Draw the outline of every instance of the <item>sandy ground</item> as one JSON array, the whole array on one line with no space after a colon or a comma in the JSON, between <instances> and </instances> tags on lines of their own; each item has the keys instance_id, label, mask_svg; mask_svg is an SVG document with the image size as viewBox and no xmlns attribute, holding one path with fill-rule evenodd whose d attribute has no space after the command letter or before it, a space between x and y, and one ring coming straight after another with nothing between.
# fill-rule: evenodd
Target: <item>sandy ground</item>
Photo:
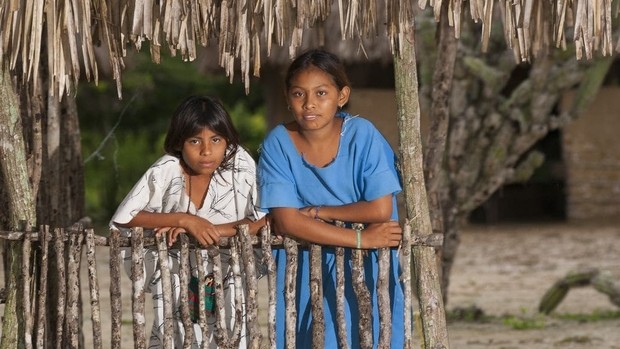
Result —
<instances>
[{"instance_id":1,"label":"sandy ground","mask_svg":"<svg viewBox=\"0 0 620 349\"><path fill-rule=\"evenodd\" d=\"M620 319L607 320L585 323L573 320L560 320L557 316L545 317L537 314L536 310L542 297L555 281L563 277L570 271L582 267L593 267L610 272L620 281L620 221L573 224L538 224L489 227L469 227L463 234L449 289L448 309L475 306L483 310L485 314L498 316L507 314L540 321L545 325L543 329L515 330L499 321L486 324L454 322L448 325L451 348L528 348L532 349L553 348L620 348ZM592 314L596 312L616 312L620 309L612 304L606 296L590 287L571 289L554 314Z\"/></svg>"},{"instance_id":2,"label":"sandy ground","mask_svg":"<svg viewBox=\"0 0 620 349\"><path fill-rule=\"evenodd\" d=\"M459 308L476 307L495 319L489 322L450 321L448 327L451 349L469 348L473 349L492 348L504 349L585 348L620 349L620 319L581 322L574 320L563 320L556 316L541 316L535 312L543 293L556 281L570 271L582 266L595 267L612 272L620 278L620 221L574 224L542 224L487 226L471 226L464 230L451 281L448 310ZM602 311L620 311L605 296L589 287L571 290L554 313L559 314L589 314ZM107 249L99 248L97 252L101 302L104 348L110 348L109 280L103 276L109 275ZM133 348L131 316L131 284L123 277L123 305L122 348ZM502 322L501 315L512 315L529 322L536 321L542 323L544 327L538 329L516 330ZM90 306L85 302L84 322L85 348L92 348ZM262 306L259 315L262 324L266 324L266 308ZM264 294L265 283L261 280L259 294ZM147 296L147 311L152 306ZM147 312L147 325L151 318ZM89 292L84 286L85 296Z\"/></svg>"}]
</instances>

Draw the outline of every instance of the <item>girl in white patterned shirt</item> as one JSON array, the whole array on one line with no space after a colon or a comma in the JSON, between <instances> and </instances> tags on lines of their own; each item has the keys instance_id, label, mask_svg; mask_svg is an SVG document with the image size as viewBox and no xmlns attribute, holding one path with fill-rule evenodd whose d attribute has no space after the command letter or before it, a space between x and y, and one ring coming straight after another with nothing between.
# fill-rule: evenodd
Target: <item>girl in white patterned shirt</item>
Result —
<instances>
[{"instance_id":1,"label":"girl in white patterned shirt","mask_svg":"<svg viewBox=\"0 0 620 349\"><path fill-rule=\"evenodd\" d=\"M131 227L151 228L154 234L165 234L170 245L175 242L179 234L185 233L191 236L202 246L216 244L220 237L230 237L236 233L235 227L240 224L249 224L251 234L255 234L264 223L264 214L255 209L257 194L254 159L239 145L238 134L229 115L218 100L207 96L192 96L184 101L174 113L164 143L166 154L155 162L146 172L127 195L118 208L111 221L111 226L120 229L127 236ZM163 304L161 276L156 250L148 250L144 257L146 290L153 294L154 312L154 322L148 348L163 348ZM175 347L182 347L184 332L179 309L179 271L180 255L179 250L169 249L173 294ZM234 323L235 289L231 275L226 250L222 250L222 268L224 276L226 318L230 331ZM203 335L198 324L193 324L194 338L192 347L198 348L204 340L208 340L210 348L217 348L213 335L215 317L208 316L209 333ZM190 253L191 274L198 275L194 254ZM131 262L130 250L126 249L122 253L127 269ZM239 347L245 347L245 325ZM212 266L209 262L205 274L211 273ZM207 260L206 250L202 250L203 260Z\"/></svg>"}]
</instances>

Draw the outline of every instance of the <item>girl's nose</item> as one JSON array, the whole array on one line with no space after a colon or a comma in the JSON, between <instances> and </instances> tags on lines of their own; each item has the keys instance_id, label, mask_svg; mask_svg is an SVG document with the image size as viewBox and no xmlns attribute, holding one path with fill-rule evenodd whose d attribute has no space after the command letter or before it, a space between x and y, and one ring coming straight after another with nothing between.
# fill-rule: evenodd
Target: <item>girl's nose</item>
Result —
<instances>
[{"instance_id":1,"label":"girl's nose","mask_svg":"<svg viewBox=\"0 0 620 349\"><path fill-rule=\"evenodd\" d=\"M308 110L314 108L315 106L313 99L309 96L305 99L304 104L304 109Z\"/></svg>"},{"instance_id":2,"label":"girl's nose","mask_svg":"<svg viewBox=\"0 0 620 349\"><path fill-rule=\"evenodd\" d=\"M202 148L201 149L201 154L203 155L207 155L211 154L211 148L209 144L204 144Z\"/></svg>"}]
</instances>

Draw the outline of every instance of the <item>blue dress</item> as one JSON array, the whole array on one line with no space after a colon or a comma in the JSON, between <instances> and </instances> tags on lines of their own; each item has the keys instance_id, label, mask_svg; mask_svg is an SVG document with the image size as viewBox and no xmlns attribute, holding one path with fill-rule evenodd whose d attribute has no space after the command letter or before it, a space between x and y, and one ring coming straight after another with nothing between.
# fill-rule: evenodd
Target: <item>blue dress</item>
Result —
<instances>
[{"instance_id":1,"label":"blue dress","mask_svg":"<svg viewBox=\"0 0 620 349\"><path fill-rule=\"evenodd\" d=\"M402 190L396 168L396 157L386 140L368 120L342 112L336 116L344 118L338 152L333 162L321 169L305 161L298 152L284 125L280 125L273 129L263 143L258 166L259 208L263 210L278 207L300 208L310 206L338 206L360 201L370 201L389 194L393 194L393 208L392 219L397 220L396 194ZM309 280L309 252L305 249L299 251L299 260L297 284L297 338L296 348L310 348L312 344L312 323ZM323 247L323 285L325 325L325 348L338 348L336 329L335 254L333 248ZM391 348L402 348L404 335L404 303L397 252L391 249L390 291L392 318L392 335ZM360 347L358 332L360 318L351 281L350 249L345 249L345 286L345 308L349 347L356 348ZM285 303L284 298L286 255L284 249L275 249L274 253L277 271L276 335L278 348L285 347ZM366 256L364 263L366 283L373 303L373 338L376 348L379 337L379 321L376 286L378 267L378 253L372 249Z\"/></svg>"}]
</instances>

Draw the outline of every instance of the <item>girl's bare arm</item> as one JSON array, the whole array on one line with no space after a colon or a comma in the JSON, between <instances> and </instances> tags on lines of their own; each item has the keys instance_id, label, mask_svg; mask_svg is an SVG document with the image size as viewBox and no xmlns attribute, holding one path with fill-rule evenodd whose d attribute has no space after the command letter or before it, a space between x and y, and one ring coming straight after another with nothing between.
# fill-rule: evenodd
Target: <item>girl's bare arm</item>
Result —
<instances>
[{"instance_id":1,"label":"girl's bare arm","mask_svg":"<svg viewBox=\"0 0 620 349\"><path fill-rule=\"evenodd\" d=\"M306 215L312 218L319 218L325 221L330 222L337 220L349 222L370 223L375 223L386 222L390 220L392 215L392 195L390 194L371 201L362 201L350 204L339 206L312 206L304 208L301 211Z\"/></svg>"},{"instance_id":2,"label":"girl's bare arm","mask_svg":"<svg viewBox=\"0 0 620 349\"><path fill-rule=\"evenodd\" d=\"M196 238L197 241L203 245L210 245L216 243L220 237L229 237L236 234L236 226L242 224L248 224L250 234L256 234L261 227L265 225L265 218L255 221L246 218L238 221L224 224L215 225L203 218L185 213L156 213L141 211L128 223L119 225L125 227L141 227L155 229L160 233L164 233L168 234L168 242L170 245L174 243L178 235L182 233L188 233Z\"/></svg>"},{"instance_id":3,"label":"girl's bare arm","mask_svg":"<svg viewBox=\"0 0 620 349\"><path fill-rule=\"evenodd\" d=\"M271 210L276 230L279 234L292 236L309 242L326 245L346 247L357 247L357 233L354 229L341 228L325 222L311 218L296 208L275 208ZM361 248L395 247L399 245L401 238L402 230L398 222L386 221L387 222L369 224L364 230L361 235Z\"/></svg>"}]
</instances>

